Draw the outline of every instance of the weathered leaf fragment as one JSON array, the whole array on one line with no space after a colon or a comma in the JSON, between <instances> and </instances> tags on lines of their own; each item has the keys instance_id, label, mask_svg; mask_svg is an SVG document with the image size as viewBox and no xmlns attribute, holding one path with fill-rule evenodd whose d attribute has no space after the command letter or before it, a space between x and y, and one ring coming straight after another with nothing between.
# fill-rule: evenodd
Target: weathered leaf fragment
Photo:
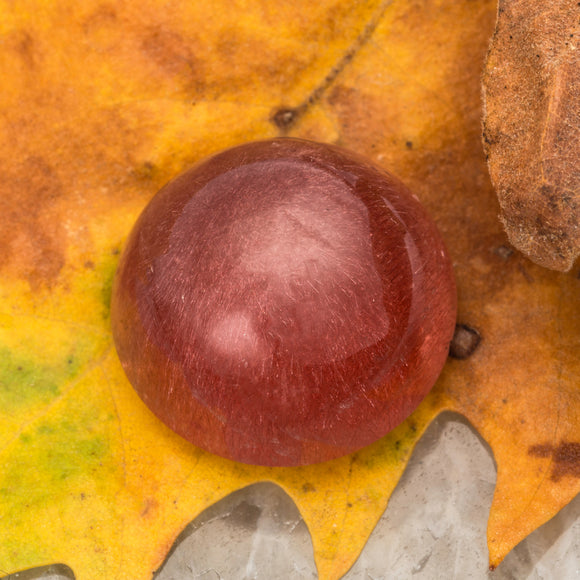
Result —
<instances>
[{"instance_id":1,"label":"weathered leaf fragment","mask_svg":"<svg viewBox=\"0 0 580 580\"><path fill-rule=\"evenodd\" d=\"M490 174L498 195L502 211L502 221L512 244L540 265L556 270L569 271L580 252L580 6L575 0L553 0L546 2L531 0L500 0L496 28L488 56L483 85L485 107L484 124L484 140Z\"/></svg>"}]
</instances>

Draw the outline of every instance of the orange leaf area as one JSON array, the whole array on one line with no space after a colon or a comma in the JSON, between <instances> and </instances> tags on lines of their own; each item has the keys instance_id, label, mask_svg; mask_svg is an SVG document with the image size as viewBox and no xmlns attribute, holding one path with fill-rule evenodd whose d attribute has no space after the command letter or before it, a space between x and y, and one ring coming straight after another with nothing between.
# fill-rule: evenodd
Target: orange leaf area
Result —
<instances>
[{"instance_id":1,"label":"orange leaf area","mask_svg":"<svg viewBox=\"0 0 580 580\"><path fill-rule=\"evenodd\" d=\"M0 567L9 571L56 562L68 564L79 578L147 578L160 565L181 529L207 506L249 483L267 479L280 485L296 503L311 532L320 578L339 578L352 565L384 509L415 444L432 419L446 408L464 414L491 446L498 466L498 481L488 529L491 564L496 566L511 548L570 501L580 489L580 334L578 269L564 275L540 269L508 247L497 216L499 209L488 179L480 139L480 74L495 15L494 2L376 0L360 3L271 0L196 2L53 2L0 0L0 69L5 80L0 97L0 162L3 192L0 201L1 282L0 347ZM126 380L112 346L108 309L110 287L120 248L141 209L164 182L201 157L236 143L283 134L337 143L364 154L393 171L411 187L438 222L454 261L459 291L459 321L481 334L481 343L467 359L450 361L433 392L410 419L378 443L356 454L326 464L288 469L257 468L229 462L193 448L160 424L142 404Z\"/></svg>"}]
</instances>

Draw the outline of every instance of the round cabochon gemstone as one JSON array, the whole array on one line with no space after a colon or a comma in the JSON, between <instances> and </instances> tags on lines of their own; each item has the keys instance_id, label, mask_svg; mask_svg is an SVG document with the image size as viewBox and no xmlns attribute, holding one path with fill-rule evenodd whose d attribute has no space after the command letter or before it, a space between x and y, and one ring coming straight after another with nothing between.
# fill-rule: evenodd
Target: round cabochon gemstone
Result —
<instances>
[{"instance_id":1,"label":"round cabochon gemstone","mask_svg":"<svg viewBox=\"0 0 580 580\"><path fill-rule=\"evenodd\" d=\"M117 273L112 296L112 321L115 344L126 375L143 401L161 421L196 446L229 459L252 464L286 466L322 462L353 452L381 438L410 415L433 386L446 360L456 318L456 292L451 264L437 228L417 200L399 180L362 157L336 146L288 138L248 143L217 154L201 162L166 185L145 208L128 239Z\"/></svg>"}]
</instances>

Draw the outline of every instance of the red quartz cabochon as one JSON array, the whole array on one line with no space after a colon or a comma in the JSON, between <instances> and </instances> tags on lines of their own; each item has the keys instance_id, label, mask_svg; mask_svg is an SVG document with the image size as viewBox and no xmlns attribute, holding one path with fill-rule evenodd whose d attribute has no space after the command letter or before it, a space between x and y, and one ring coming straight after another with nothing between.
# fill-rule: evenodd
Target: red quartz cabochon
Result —
<instances>
[{"instance_id":1,"label":"red quartz cabochon","mask_svg":"<svg viewBox=\"0 0 580 580\"><path fill-rule=\"evenodd\" d=\"M325 461L356 450L380 438L406 418L430 390L444 365L455 323L456 295L452 269L437 229L415 198L397 179L356 155L336 147L295 139L277 139L238 146L201 162L162 189L144 211L129 238L116 276L112 307L113 330L118 353L129 380L150 409L172 429L199 447L233 460L264 465L297 465Z\"/></svg>"}]
</instances>

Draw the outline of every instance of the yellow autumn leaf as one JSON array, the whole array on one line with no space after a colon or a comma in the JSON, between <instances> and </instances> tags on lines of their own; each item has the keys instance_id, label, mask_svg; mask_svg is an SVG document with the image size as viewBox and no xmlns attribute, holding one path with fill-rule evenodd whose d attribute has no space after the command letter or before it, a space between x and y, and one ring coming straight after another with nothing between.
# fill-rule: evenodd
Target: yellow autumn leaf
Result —
<instances>
[{"instance_id":1,"label":"yellow autumn leaf","mask_svg":"<svg viewBox=\"0 0 580 580\"><path fill-rule=\"evenodd\" d=\"M562 508L580 489L578 273L556 274L541 269L507 250L481 148L479 80L496 8L492 1L458 3L451 0L346 3L339 0L217 2L57 2L0 0L0 69L5 80L0 97L1 226L0 403L0 566L8 572L59 561L71 566L79 580L95 578L147 578L162 563L180 530L207 506L249 483L266 480L279 484L296 503L312 535L320 578L339 578L351 567L384 509L417 440L437 413L450 408L466 416L492 447L498 467L498 483L490 517L489 539L491 563L495 566L516 543ZM402 178L433 214L451 251L458 282L460 321L479 332L483 341L469 359L450 361L433 392L410 419L385 438L359 453L329 463L301 468L260 468L229 462L192 447L159 423L140 401L125 378L113 348L109 326L110 288L120 249L140 210L166 181L198 159L232 144L281 134L341 144L370 157Z\"/></svg>"}]
</instances>

